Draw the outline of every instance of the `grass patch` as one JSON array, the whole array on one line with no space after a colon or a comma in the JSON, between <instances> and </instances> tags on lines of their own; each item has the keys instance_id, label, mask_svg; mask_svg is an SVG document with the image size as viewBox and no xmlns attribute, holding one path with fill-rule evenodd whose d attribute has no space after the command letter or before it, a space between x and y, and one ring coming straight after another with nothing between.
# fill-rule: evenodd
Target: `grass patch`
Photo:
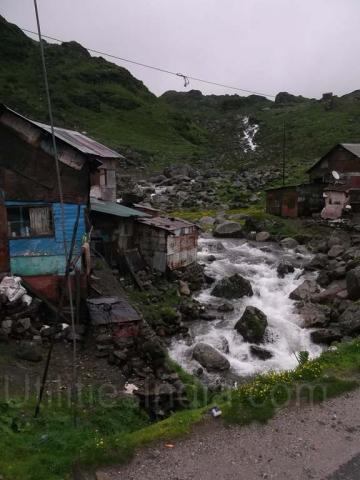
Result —
<instances>
[{"instance_id":1,"label":"grass patch","mask_svg":"<svg viewBox=\"0 0 360 480\"><path fill-rule=\"evenodd\" d=\"M318 359L308 361L292 370L281 372L271 372L258 376L235 390L209 397L199 381L171 362L187 387L190 403L189 408L175 413L162 422L151 423L148 416L140 410L132 398L116 399L105 405L99 396L84 398L79 413L78 428L73 427L71 408L65 405L45 404L39 419L33 419L34 401L22 403L14 401L2 402L0 408L0 472L7 480L61 480L67 477L75 463L89 467L120 463L130 458L136 448L156 440L164 442L188 433L193 425L203 419L210 406L217 404L222 410L225 421L244 425L254 421L265 422L281 408L297 400L304 402L318 402L356 388L360 377L360 339L340 344L323 353Z\"/></svg>"}]
</instances>

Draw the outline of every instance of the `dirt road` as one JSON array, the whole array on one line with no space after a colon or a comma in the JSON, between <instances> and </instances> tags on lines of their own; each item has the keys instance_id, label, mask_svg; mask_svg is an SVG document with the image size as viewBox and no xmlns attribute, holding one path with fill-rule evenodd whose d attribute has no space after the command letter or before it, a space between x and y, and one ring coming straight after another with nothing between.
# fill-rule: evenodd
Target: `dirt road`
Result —
<instances>
[{"instance_id":1,"label":"dirt road","mask_svg":"<svg viewBox=\"0 0 360 480\"><path fill-rule=\"evenodd\" d=\"M285 480L360 480L360 390L351 393L315 406L292 407L280 413L266 425L252 425L245 427L234 426L226 427L217 420L211 419L204 424L195 428L193 433L184 439L173 441L174 447L170 449L160 444L139 452L130 464L120 468L115 468L99 473L98 478L102 480L246 480L270 479Z\"/></svg>"}]
</instances>

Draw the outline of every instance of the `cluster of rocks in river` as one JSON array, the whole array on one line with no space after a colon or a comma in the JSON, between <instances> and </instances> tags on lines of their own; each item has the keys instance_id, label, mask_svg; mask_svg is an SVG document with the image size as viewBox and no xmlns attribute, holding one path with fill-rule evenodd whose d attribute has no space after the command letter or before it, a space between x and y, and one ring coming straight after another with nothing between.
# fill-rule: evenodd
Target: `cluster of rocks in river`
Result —
<instances>
[{"instance_id":1,"label":"cluster of rocks in river","mask_svg":"<svg viewBox=\"0 0 360 480\"><path fill-rule=\"evenodd\" d=\"M243 216L243 226L233 220L222 217L212 221L214 236L222 238L245 238L260 242L277 241L284 252L284 256L277 266L278 277L283 278L300 267L302 271L303 282L288 296L296 302L296 307L303 320L303 327L311 329L311 337L314 343L329 345L335 341L347 340L360 334L360 249L360 235L356 229L348 231L341 229L327 228L322 235L316 236L304 233L291 237L273 237L266 229L266 221ZM235 324L235 328L245 341L250 343L250 354L259 359L264 360L270 359L273 354L262 345L267 342L267 316L255 306L247 306L242 316ZM211 292L212 296L224 298L224 301L254 295L251 283L240 275L236 274L216 282ZM194 346L193 358L209 371L223 371L230 368L221 350L202 343ZM285 255L288 250L294 251L301 260ZM310 261L304 260L309 252L313 255ZM223 307L219 307L219 311L227 312L225 302Z\"/></svg>"},{"instance_id":2,"label":"cluster of rocks in river","mask_svg":"<svg viewBox=\"0 0 360 480\"><path fill-rule=\"evenodd\" d=\"M341 230L336 230L326 239L315 239L309 242L309 247L315 253L312 259L305 267L305 272L310 274L310 278L306 279L295 291L290 294L291 298L297 301L298 308L303 318L305 327L314 329L311 333L312 340L317 343L331 344L332 342L357 336L360 332L360 307L357 302L360 298L360 235L356 232L348 232Z\"/></svg>"},{"instance_id":3,"label":"cluster of rocks in river","mask_svg":"<svg viewBox=\"0 0 360 480\"><path fill-rule=\"evenodd\" d=\"M222 209L247 207L248 205L259 201L258 192L262 190L266 184L279 177L280 173L277 168L256 169L248 171L233 172L225 171L213 168L198 170L186 164L176 165L165 168L162 173L153 176L145 180L141 179L136 182L129 177L118 177L118 186L123 198L123 202L130 203L142 202L163 210L174 211L189 208L196 208L200 209L209 208Z\"/></svg>"}]
</instances>

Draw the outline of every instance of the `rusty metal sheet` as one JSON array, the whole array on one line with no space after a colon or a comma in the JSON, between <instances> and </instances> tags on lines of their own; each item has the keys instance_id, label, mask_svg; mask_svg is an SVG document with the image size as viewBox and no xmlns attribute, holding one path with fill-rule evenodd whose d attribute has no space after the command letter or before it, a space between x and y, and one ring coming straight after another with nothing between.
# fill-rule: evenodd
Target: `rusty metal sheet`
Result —
<instances>
[{"instance_id":1,"label":"rusty metal sheet","mask_svg":"<svg viewBox=\"0 0 360 480\"><path fill-rule=\"evenodd\" d=\"M194 224L179 218L172 218L161 216L155 217L138 219L137 221L145 225L159 229L165 230L174 234L179 235L186 232L182 232L182 229L189 229L189 231L197 231L197 226Z\"/></svg>"},{"instance_id":2,"label":"rusty metal sheet","mask_svg":"<svg viewBox=\"0 0 360 480\"><path fill-rule=\"evenodd\" d=\"M138 322L142 319L140 315L125 299L118 297L100 297L98 298L88 299L87 303L89 311L91 323L95 325L117 324L124 323Z\"/></svg>"},{"instance_id":3,"label":"rusty metal sheet","mask_svg":"<svg viewBox=\"0 0 360 480\"><path fill-rule=\"evenodd\" d=\"M89 137L88 137L81 133L76 131L55 127L55 136L59 139L76 149L85 154L92 155L97 157L110 158L119 158L124 159L125 157L117 152L96 141ZM38 122L31 122L35 125L44 130L48 133L51 133L51 126Z\"/></svg>"}]
</instances>

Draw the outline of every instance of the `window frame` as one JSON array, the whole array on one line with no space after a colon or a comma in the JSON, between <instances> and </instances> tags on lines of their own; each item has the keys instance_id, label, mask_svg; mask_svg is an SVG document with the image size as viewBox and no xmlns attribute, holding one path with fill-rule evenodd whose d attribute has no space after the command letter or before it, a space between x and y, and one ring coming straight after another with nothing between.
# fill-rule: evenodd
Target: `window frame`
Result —
<instances>
[{"instance_id":1,"label":"window frame","mask_svg":"<svg viewBox=\"0 0 360 480\"><path fill-rule=\"evenodd\" d=\"M29 209L34 208L48 208L50 213L50 223L51 233L38 234L34 235L28 235L30 236L23 235L14 237L10 235L9 227L8 230L8 240L32 239L41 238L55 238L55 226L54 219L53 208L52 204L34 204L22 204L6 205L7 216L8 218L8 210L14 208L25 208ZM10 222L7 220L8 227Z\"/></svg>"}]
</instances>

